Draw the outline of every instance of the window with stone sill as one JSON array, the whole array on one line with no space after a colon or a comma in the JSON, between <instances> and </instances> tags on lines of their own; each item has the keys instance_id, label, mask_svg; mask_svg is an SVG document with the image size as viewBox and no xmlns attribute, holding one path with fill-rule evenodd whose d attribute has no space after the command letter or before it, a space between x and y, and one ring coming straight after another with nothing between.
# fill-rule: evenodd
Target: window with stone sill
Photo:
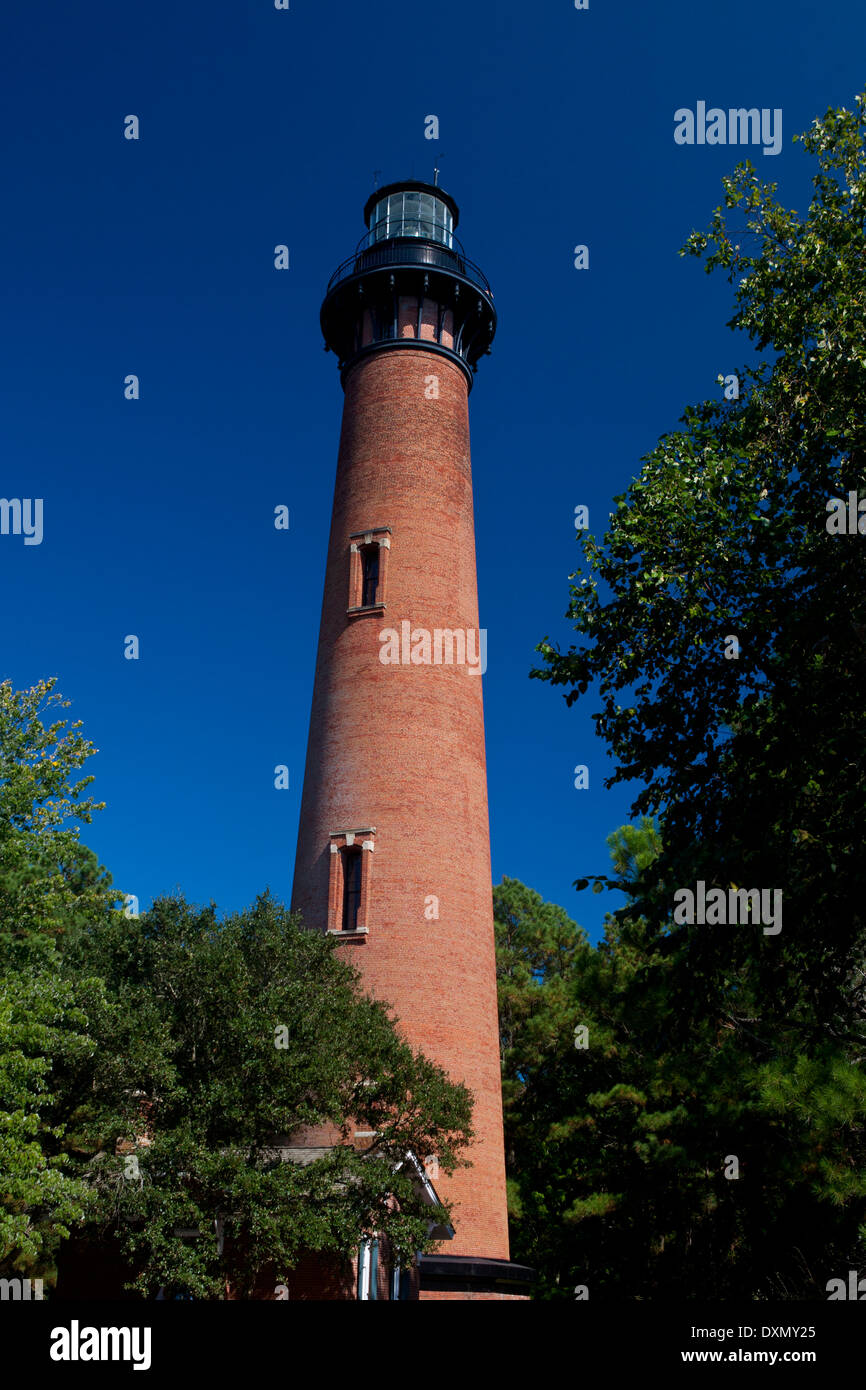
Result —
<instances>
[{"instance_id":1,"label":"window with stone sill","mask_svg":"<svg viewBox=\"0 0 866 1390\"><path fill-rule=\"evenodd\" d=\"M372 856L375 832L374 827L334 832L330 838L330 865L327 933L345 939L363 938L369 930L368 921Z\"/></svg>"},{"instance_id":2,"label":"window with stone sill","mask_svg":"<svg viewBox=\"0 0 866 1390\"><path fill-rule=\"evenodd\" d=\"M362 852L359 846L342 849L343 860L342 931L357 931L359 923L358 917L360 908L361 889Z\"/></svg>"},{"instance_id":3,"label":"window with stone sill","mask_svg":"<svg viewBox=\"0 0 866 1390\"><path fill-rule=\"evenodd\" d=\"M385 606L387 568L391 544L391 527L378 527L350 536L349 591L347 613L352 616L383 611Z\"/></svg>"}]
</instances>

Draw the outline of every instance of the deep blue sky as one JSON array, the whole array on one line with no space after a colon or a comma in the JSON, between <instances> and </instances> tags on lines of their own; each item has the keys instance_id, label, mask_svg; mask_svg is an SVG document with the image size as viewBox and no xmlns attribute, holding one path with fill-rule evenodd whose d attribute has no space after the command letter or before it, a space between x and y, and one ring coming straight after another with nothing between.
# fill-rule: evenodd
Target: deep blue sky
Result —
<instances>
[{"instance_id":1,"label":"deep blue sky","mask_svg":"<svg viewBox=\"0 0 866 1390\"><path fill-rule=\"evenodd\" d=\"M500 323L492 356L482 360L471 401L481 626L488 628L488 670L484 680L494 880L516 876L567 909L595 936L611 900L572 890L576 875L607 868L605 836L628 817L630 790L605 791L606 751L593 734L591 699L568 711L560 691L527 677L545 633L567 642L568 575L577 561L573 507L586 502L596 531L661 433L674 427L686 404L719 392L714 378L748 359L749 345L730 334L731 288L676 250L721 199L720 177L747 154L801 211L808 198L809 161L790 137L865 85L863 0L735 0L723 6L596 0L582 13L569 1L405 4L394 0L293 0L287 13L265 0L123 4L92 0L86 5L6 6L0 24L4 212L0 229L4 289L0 496L44 498L43 544L1 535L2 673L19 688L53 674L100 752L89 763L106 808L86 836L121 888L148 904L179 885L192 900L240 908L266 886L289 899L342 398L334 356L323 353L317 312L331 270L355 248L372 179L431 178L434 160L461 209L459 236L493 283ZM675 145L673 112L697 104L783 108L784 152ZM142 122L139 142L123 139L123 118L133 112ZM573 789L574 764L591 766L590 791ZM573 269L574 244L590 245L590 271ZM290 506L290 532L273 530L273 507ZM141 400L124 401L123 378L140 375ZM291 270L273 269L275 244L289 244ZM141 660L123 659L125 634L140 636ZM440 141L424 140L424 116L439 115ZM291 789L275 791L273 768L288 764Z\"/></svg>"}]
</instances>

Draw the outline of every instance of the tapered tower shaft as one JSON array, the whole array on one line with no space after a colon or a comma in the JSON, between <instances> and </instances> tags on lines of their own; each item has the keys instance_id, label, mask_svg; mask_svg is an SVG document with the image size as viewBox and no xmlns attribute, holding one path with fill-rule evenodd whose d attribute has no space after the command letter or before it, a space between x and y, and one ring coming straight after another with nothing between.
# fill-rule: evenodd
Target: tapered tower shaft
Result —
<instances>
[{"instance_id":1,"label":"tapered tower shaft","mask_svg":"<svg viewBox=\"0 0 866 1390\"><path fill-rule=\"evenodd\" d=\"M487 641L479 629L467 399L476 362L492 341L496 318L488 283L455 244L456 204L438 188L409 182L383 188L367 203L368 238L334 276L321 311L326 344L339 354L345 395L292 899L308 927L334 932L361 971L366 990L392 1006L408 1041L469 1086L475 1097L472 1167L433 1184L456 1204L448 1255L508 1260L508 1248L482 691Z\"/></svg>"}]
</instances>

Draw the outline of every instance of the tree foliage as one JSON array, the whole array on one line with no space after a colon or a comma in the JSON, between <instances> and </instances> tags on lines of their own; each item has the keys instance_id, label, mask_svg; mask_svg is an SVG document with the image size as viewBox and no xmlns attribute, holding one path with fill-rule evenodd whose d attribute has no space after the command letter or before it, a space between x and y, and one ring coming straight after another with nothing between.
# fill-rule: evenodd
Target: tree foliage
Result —
<instances>
[{"instance_id":1,"label":"tree foliage","mask_svg":"<svg viewBox=\"0 0 866 1390\"><path fill-rule=\"evenodd\" d=\"M430 1224L448 1219L448 1208L426 1206L407 1155L435 1152L444 1171L452 1172L471 1133L469 1094L400 1038L385 1007L359 993L357 973L324 937L303 931L296 919L266 893L248 910L219 920L214 908L194 909L180 897L158 900L151 911L79 944L82 966L102 971L115 1011L102 1051L113 1062L94 1078L86 1068L70 1079L83 1169L92 1174L100 1200L100 1231L116 1235L137 1264L136 1288L152 1296L161 1285L206 1298L251 1294L266 1274L280 1282L305 1251L350 1256L363 1235L384 1234L404 1263L431 1246ZM333 1147L305 1165L286 1160L293 1134L319 1125L333 1129ZM376 1133L370 1148L357 1152L350 1142L355 1127Z\"/></svg>"},{"instance_id":2,"label":"tree foliage","mask_svg":"<svg viewBox=\"0 0 866 1390\"><path fill-rule=\"evenodd\" d=\"M5 1268L38 1273L49 1271L57 1243L86 1212L90 1195L88 1184L73 1173L65 1147L68 1117L59 1077L65 1066L87 1064L95 1049L93 1026L107 1008L102 981L90 976L64 977L59 944L84 921L107 921L118 896L92 853L79 843L80 823L89 823L98 804L83 794L93 778L74 779L94 747L79 733L80 725L61 718L44 723L45 714L69 707L54 690L55 681L46 679L27 691L14 692L9 681L0 683L0 1264Z\"/></svg>"},{"instance_id":3,"label":"tree foliage","mask_svg":"<svg viewBox=\"0 0 866 1390\"><path fill-rule=\"evenodd\" d=\"M501 994L502 1028L510 1041L502 1056L513 1258L522 1259L539 1270L538 1297L572 1299L581 1285L593 1300L825 1299L827 1281L860 1264L866 1251L866 1144L866 1077L844 1046L825 1038L808 1046L797 1029L773 1032L760 1017L742 1018L741 982L730 972L720 981L712 1009L689 1002L690 966L687 949L674 953L631 905L608 919L605 938L593 949L564 914L511 880L495 897L499 950L520 999ZM507 942L509 905L517 897L527 904L520 929L527 964L545 949L554 912L561 932L563 968L539 975L515 972ZM624 827L608 840L617 874L629 871L622 847L640 835L649 850L656 832L647 826Z\"/></svg>"},{"instance_id":4,"label":"tree foliage","mask_svg":"<svg viewBox=\"0 0 866 1390\"><path fill-rule=\"evenodd\" d=\"M567 701L597 699L596 724L616 761L608 782L637 781L633 815L656 817L659 837L651 855L619 862L613 883L629 892L587 977L594 993L573 982L581 1011L594 1021L599 1046L567 1060L566 1074L584 1078L562 1111L558 1176L579 1205L561 1212L583 1230L569 1247L625 1296L823 1296L824 1283L864 1257L865 934L860 855L866 834L864 536L828 530L828 503L866 493L866 96L853 111L829 110L801 139L814 167L812 200L804 217L784 207L747 162L724 181L724 203L682 249L735 285L732 328L746 334L759 358L738 368L739 398L699 402L648 455L601 539L584 536L582 570L572 577L570 616L581 642L562 652L545 638L538 677L564 687ZM757 925L676 924L673 894L700 881L710 888L756 887L783 892L783 930L769 936ZM722 1175L725 1154L739 1157L740 1178Z\"/></svg>"},{"instance_id":5,"label":"tree foliage","mask_svg":"<svg viewBox=\"0 0 866 1390\"><path fill-rule=\"evenodd\" d=\"M863 536L827 534L827 500L864 489L866 466L863 402L866 396L866 108L860 96L855 112L829 111L802 140L816 164L812 202L805 218L783 208L746 162L725 183L725 198L706 233L693 233L682 252L705 257L708 272L721 267L736 286L733 328L744 331L767 359L740 368L740 400L702 403L686 411L681 429L661 439L615 512L605 539L584 538L585 572L574 577L569 614L586 644L562 653L545 640L539 677L566 686L569 703L597 685L602 704L595 721L618 762L609 781L640 780L632 813L664 816L665 885L700 877L722 887L756 881L785 891L785 928L774 960L782 969L766 987L781 991L794 963L787 947L804 953L823 1006L863 1020L863 991L851 986L862 963L864 927L859 852L866 830L866 730L861 693L866 675L866 628L862 619L866 558ZM738 637L739 659L725 659L726 638Z\"/></svg>"},{"instance_id":6,"label":"tree foliage","mask_svg":"<svg viewBox=\"0 0 866 1390\"><path fill-rule=\"evenodd\" d=\"M470 1094L403 1041L385 1006L362 996L356 971L266 893L249 910L219 919L215 907L196 909L179 896L159 900L140 918L121 912L110 877L78 837L99 805L83 794L93 778L76 778L93 747L74 725L44 715L66 705L47 680L24 692L0 684L0 1271L54 1277L58 1249L65 1238L125 1255L138 1293L154 1295L161 1286L201 1298L247 1295L266 1278L281 1279L301 1254L316 1250L347 1258L365 1234L385 1234L399 1259L431 1248L433 1224L448 1220L448 1208L425 1205L410 1157L435 1153L444 1172L454 1171L471 1136ZM334 1143L307 1165L292 1161L290 1137L308 1126L330 1129ZM351 1143L355 1125L376 1135L362 1153Z\"/></svg>"}]
</instances>

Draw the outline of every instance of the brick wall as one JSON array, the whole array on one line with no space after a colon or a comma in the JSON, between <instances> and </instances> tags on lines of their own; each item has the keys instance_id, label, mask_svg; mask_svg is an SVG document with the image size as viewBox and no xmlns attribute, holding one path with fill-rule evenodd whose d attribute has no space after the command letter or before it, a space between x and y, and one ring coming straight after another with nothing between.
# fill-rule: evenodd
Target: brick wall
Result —
<instances>
[{"instance_id":1,"label":"brick wall","mask_svg":"<svg viewBox=\"0 0 866 1390\"><path fill-rule=\"evenodd\" d=\"M345 945L371 993L394 1006L406 1038L475 1093L473 1168L434 1182L443 1197L456 1199L455 1238L444 1247L449 1253L508 1258L494 949L481 679L460 665L382 665L379 633L409 620L413 629L478 629L478 616L466 379L456 365L432 352L384 349L357 363L347 378L292 902L310 926L327 926L331 833L355 827L376 828L367 912L368 937ZM347 618L351 534L391 526L384 612ZM431 395L430 376L438 378L438 397ZM438 899L438 920L431 920L432 898Z\"/></svg>"}]
</instances>

